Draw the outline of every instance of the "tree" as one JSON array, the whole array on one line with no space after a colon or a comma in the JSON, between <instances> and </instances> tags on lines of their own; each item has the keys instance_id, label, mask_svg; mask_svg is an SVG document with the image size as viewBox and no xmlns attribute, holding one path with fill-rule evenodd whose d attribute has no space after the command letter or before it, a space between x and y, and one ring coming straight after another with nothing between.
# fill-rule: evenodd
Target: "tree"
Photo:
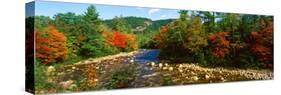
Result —
<instances>
[{"instance_id":1,"label":"tree","mask_svg":"<svg viewBox=\"0 0 281 95\"><path fill-rule=\"evenodd\" d=\"M159 46L162 51L161 50L160 56L167 56L166 58L172 57L180 60L185 59L183 60L188 60L193 62L198 61L202 62L203 58L204 60L203 52L201 52L206 45L207 47L207 41L205 33L204 27L202 24L201 18L195 15L195 12L193 12L194 15L191 17L188 16L187 11L180 11L180 16L177 20L173 22L168 24L167 26L163 26L160 31L160 32L155 38L157 45L158 46ZM197 59L197 58L193 55L201 57ZM192 18L191 20L188 18Z\"/></svg>"},{"instance_id":2,"label":"tree","mask_svg":"<svg viewBox=\"0 0 281 95\"><path fill-rule=\"evenodd\" d=\"M270 20L268 20L262 19L260 23L260 29L262 29L258 32L251 32L251 37L254 39L251 42L251 50L265 65L267 67L272 69L273 65L273 22Z\"/></svg>"},{"instance_id":3,"label":"tree","mask_svg":"<svg viewBox=\"0 0 281 95\"><path fill-rule=\"evenodd\" d=\"M165 47L166 43L167 43L167 39L168 27L166 26L162 26L160 30L159 34L156 35L154 39L155 39L156 43L156 45L158 48L162 48Z\"/></svg>"},{"instance_id":4,"label":"tree","mask_svg":"<svg viewBox=\"0 0 281 95\"><path fill-rule=\"evenodd\" d=\"M62 60L67 58L68 50L66 44L67 39L66 38L63 33L60 33L55 27L51 26L49 26L48 29L48 31L44 32L35 32L36 42L36 58L37 58L41 59L43 64L55 63L56 62L62 61Z\"/></svg>"},{"instance_id":5,"label":"tree","mask_svg":"<svg viewBox=\"0 0 281 95\"><path fill-rule=\"evenodd\" d=\"M111 28L115 31L117 31L125 33L130 33L130 30L126 27L128 27L125 21L122 16L118 17L119 16L115 16L113 19L113 28Z\"/></svg>"},{"instance_id":6,"label":"tree","mask_svg":"<svg viewBox=\"0 0 281 95\"><path fill-rule=\"evenodd\" d=\"M38 31L44 31L45 28L49 26L52 22L51 18L47 16L35 16L34 27L35 25L35 30Z\"/></svg>"},{"instance_id":7,"label":"tree","mask_svg":"<svg viewBox=\"0 0 281 95\"><path fill-rule=\"evenodd\" d=\"M112 42L115 46L119 48L124 49L126 48L126 44L127 40L126 35L116 31L114 31L113 34Z\"/></svg>"},{"instance_id":8,"label":"tree","mask_svg":"<svg viewBox=\"0 0 281 95\"><path fill-rule=\"evenodd\" d=\"M80 49L79 50L79 54L84 57L96 57L100 56L105 55L105 49L107 49L105 46L105 40L102 35L102 31L100 30L101 20L97 17L100 15L96 12L96 8L92 5L90 5L85 13L82 18L83 20L82 27L81 25L82 32L79 36L82 38L83 38L80 45L79 44Z\"/></svg>"},{"instance_id":9,"label":"tree","mask_svg":"<svg viewBox=\"0 0 281 95\"><path fill-rule=\"evenodd\" d=\"M188 11L184 10L180 10L182 11L179 11L180 17L179 16L179 21L187 21L188 17L188 13L187 15Z\"/></svg>"},{"instance_id":10,"label":"tree","mask_svg":"<svg viewBox=\"0 0 281 95\"><path fill-rule=\"evenodd\" d=\"M190 26L185 34L185 42L183 46L191 53L195 54L199 52L203 47L207 46L207 40L205 35L205 31L201 21L200 17L196 16L197 17L194 17Z\"/></svg>"},{"instance_id":11,"label":"tree","mask_svg":"<svg viewBox=\"0 0 281 95\"><path fill-rule=\"evenodd\" d=\"M88 26L91 26L96 24L100 24L101 22L102 21L98 18L99 16L98 11L97 13L96 9L94 5L90 5L87 9L87 10L84 15L84 20L88 23L86 24L91 24Z\"/></svg>"},{"instance_id":12,"label":"tree","mask_svg":"<svg viewBox=\"0 0 281 95\"><path fill-rule=\"evenodd\" d=\"M215 12L207 12L203 11L205 12L201 11L203 12L198 12L200 17L201 17L201 18L203 22L204 27L206 32L214 32L218 31L217 23L216 22L216 18L220 17L219 16L219 13Z\"/></svg>"},{"instance_id":13,"label":"tree","mask_svg":"<svg viewBox=\"0 0 281 95\"><path fill-rule=\"evenodd\" d=\"M222 17L220 21L218 22L220 26L221 30L222 29L221 31L226 31L230 32L230 37L231 41L240 41L241 39L241 34L240 32L242 31L239 31L239 27L241 23L241 15L233 13L224 13L226 14L222 15Z\"/></svg>"},{"instance_id":14,"label":"tree","mask_svg":"<svg viewBox=\"0 0 281 95\"><path fill-rule=\"evenodd\" d=\"M213 35L209 35L208 38L209 39L211 44L212 44L211 47L212 51L214 56L218 58L222 58L220 59L224 58L226 54L229 54L230 50L229 51L230 47L230 41L227 40L226 37L229 36L229 32L219 32Z\"/></svg>"},{"instance_id":15,"label":"tree","mask_svg":"<svg viewBox=\"0 0 281 95\"><path fill-rule=\"evenodd\" d=\"M174 21L166 25L161 27L160 32L155 38L157 46L161 49L161 52L159 57L171 59L169 58L180 58L185 56L187 52L187 51L184 47L185 39L184 39L188 29L189 25L190 25L188 17L187 11L182 10L179 12L180 16L180 17Z\"/></svg>"},{"instance_id":16,"label":"tree","mask_svg":"<svg viewBox=\"0 0 281 95\"><path fill-rule=\"evenodd\" d=\"M128 51L135 50L139 49L138 48L138 43L136 37L137 39L137 36L133 34L127 34L127 38L126 36L127 40L127 43L126 43Z\"/></svg>"},{"instance_id":17,"label":"tree","mask_svg":"<svg viewBox=\"0 0 281 95\"><path fill-rule=\"evenodd\" d=\"M68 39L67 42L67 46L69 50L70 53L76 55L79 48L78 45L80 45L84 37L82 34L83 32L81 28L83 27L83 23L82 16L78 15L74 14L76 13L66 12L68 13L59 13L54 16L54 18L53 25L57 27L59 31L63 31L65 35L66 35Z\"/></svg>"}]
</instances>

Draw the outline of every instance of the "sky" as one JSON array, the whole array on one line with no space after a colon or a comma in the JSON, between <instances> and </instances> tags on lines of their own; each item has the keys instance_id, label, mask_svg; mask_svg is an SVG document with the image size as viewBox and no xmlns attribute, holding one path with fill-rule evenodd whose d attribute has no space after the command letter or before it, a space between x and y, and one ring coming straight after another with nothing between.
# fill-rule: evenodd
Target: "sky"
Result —
<instances>
[{"instance_id":1,"label":"sky","mask_svg":"<svg viewBox=\"0 0 281 95\"><path fill-rule=\"evenodd\" d=\"M93 4L96 8L98 13L99 13L101 19L105 20L108 19L112 19L113 17L122 15L124 17L129 16L144 17L149 18L153 20L165 19L172 18L178 18L179 16L178 10L152 8L134 7L123 6L103 5ZM90 4L74 3L68 3L56 2L40 1L36 1L35 6L35 15L38 16L48 16L52 17L56 14L59 13L63 13L72 12L79 15L84 14L87 8Z\"/></svg>"}]
</instances>

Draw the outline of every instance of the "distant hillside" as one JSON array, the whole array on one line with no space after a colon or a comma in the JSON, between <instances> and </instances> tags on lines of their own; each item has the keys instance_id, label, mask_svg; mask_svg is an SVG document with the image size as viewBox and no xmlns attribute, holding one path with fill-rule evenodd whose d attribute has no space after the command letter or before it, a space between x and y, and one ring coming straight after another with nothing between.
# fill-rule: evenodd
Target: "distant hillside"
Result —
<instances>
[{"instance_id":1,"label":"distant hillside","mask_svg":"<svg viewBox=\"0 0 281 95\"><path fill-rule=\"evenodd\" d=\"M152 22L155 24L157 24L161 26L165 25L175 20L176 19L165 19L163 20L156 20Z\"/></svg>"},{"instance_id":2,"label":"distant hillside","mask_svg":"<svg viewBox=\"0 0 281 95\"><path fill-rule=\"evenodd\" d=\"M123 18L127 25L127 27L132 28L132 31L136 32L141 31L157 31L160 27L169 23L173 21L175 19L170 19L158 20L152 21L151 19L142 17L135 17L131 16L129 17L125 17ZM105 23L110 27L114 26L113 25L113 20L111 19L109 20L105 20L104 23Z\"/></svg>"}]
</instances>

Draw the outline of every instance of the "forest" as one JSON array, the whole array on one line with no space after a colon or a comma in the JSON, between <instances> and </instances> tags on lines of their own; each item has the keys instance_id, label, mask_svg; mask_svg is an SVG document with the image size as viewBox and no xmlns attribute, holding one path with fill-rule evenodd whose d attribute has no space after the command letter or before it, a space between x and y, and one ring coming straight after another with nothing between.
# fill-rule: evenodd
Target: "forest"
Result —
<instances>
[{"instance_id":1,"label":"forest","mask_svg":"<svg viewBox=\"0 0 281 95\"><path fill-rule=\"evenodd\" d=\"M273 34L274 29L273 20L273 16L248 14L196 11L178 10L179 17L167 19L153 20L149 18L133 16L124 16L120 15L116 16L112 19L104 19L100 17L99 13L94 5L90 5L83 14L76 14L71 12L63 13L57 13L53 17L45 16L34 16L26 18L26 44L28 48L26 52L31 52L34 48L35 64L35 93L52 93L72 91L71 92L94 90L145 87L153 87L171 85L180 85L198 83L211 83L248 80L262 80L273 79ZM34 40L35 47L32 46ZM32 57L34 55L27 55Z\"/></svg>"}]
</instances>

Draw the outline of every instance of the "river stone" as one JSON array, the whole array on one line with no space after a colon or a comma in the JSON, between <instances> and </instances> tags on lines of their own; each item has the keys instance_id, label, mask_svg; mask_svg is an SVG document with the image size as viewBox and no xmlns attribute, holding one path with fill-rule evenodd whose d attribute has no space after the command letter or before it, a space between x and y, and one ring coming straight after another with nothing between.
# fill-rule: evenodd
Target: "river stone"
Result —
<instances>
[{"instance_id":1,"label":"river stone","mask_svg":"<svg viewBox=\"0 0 281 95\"><path fill-rule=\"evenodd\" d=\"M134 60L132 58L130 61L131 64L134 64Z\"/></svg>"},{"instance_id":2,"label":"river stone","mask_svg":"<svg viewBox=\"0 0 281 95\"><path fill-rule=\"evenodd\" d=\"M151 62L151 65L152 67L155 66L155 62Z\"/></svg>"},{"instance_id":3,"label":"river stone","mask_svg":"<svg viewBox=\"0 0 281 95\"><path fill-rule=\"evenodd\" d=\"M175 79L171 81L176 82L180 81L180 79L179 79Z\"/></svg>"},{"instance_id":4,"label":"river stone","mask_svg":"<svg viewBox=\"0 0 281 95\"><path fill-rule=\"evenodd\" d=\"M169 67L169 71L173 71L173 67Z\"/></svg>"},{"instance_id":5,"label":"river stone","mask_svg":"<svg viewBox=\"0 0 281 95\"><path fill-rule=\"evenodd\" d=\"M219 79L223 82L227 81L222 77Z\"/></svg>"},{"instance_id":6,"label":"river stone","mask_svg":"<svg viewBox=\"0 0 281 95\"><path fill-rule=\"evenodd\" d=\"M65 89L66 89L71 86L71 85L75 83L75 81L73 80L67 80L69 81L64 81L59 83L59 85Z\"/></svg>"},{"instance_id":7,"label":"river stone","mask_svg":"<svg viewBox=\"0 0 281 95\"><path fill-rule=\"evenodd\" d=\"M50 73L56 71L56 70L53 66L49 66L47 69L47 73Z\"/></svg>"},{"instance_id":8,"label":"river stone","mask_svg":"<svg viewBox=\"0 0 281 95\"><path fill-rule=\"evenodd\" d=\"M159 74L160 73L151 73L153 74L143 75L142 78L146 78L155 76Z\"/></svg>"},{"instance_id":9,"label":"river stone","mask_svg":"<svg viewBox=\"0 0 281 95\"><path fill-rule=\"evenodd\" d=\"M179 64L179 68L182 68L184 66L181 64Z\"/></svg>"},{"instance_id":10,"label":"river stone","mask_svg":"<svg viewBox=\"0 0 281 95\"><path fill-rule=\"evenodd\" d=\"M199 78L196 76L191 77L192 80L197 81Z\"/></svg>"},{"instance_id":11,"label":"river stone","mask_svg":"<svg viewBox=\"0 0 281 95\"><path fill-rule=\"evenodd\" d=\"M77 68L73 66L72 69L75 70Z\"/></svg>"},{"instance_id":12,"label":"river stone","mask_svg":"<svg viewBox=\"0 0 281 95\"><path fill-rule=\"evenodd\" d=\"M66 74L63 72L61 72L56 74L59 76L64 76Z\"/></svg>"},{"instance_id":13,"label":"river stone","mask_svg":"<svg viewBox=\"0 0 281 95\"><path fill-rule=\"evenodd\" d=\"M205 77L205 79L209 79L210 77L210 76L206 74Z\"/></svg>"},{"instance_id":14,"label":"river stone","mask_svg":"<svg viewBox=\"0 0 281 95\"><path fill-rule=\"evenodd\" d=\"M86 64L88 64L92 62L87 60L83 62Z\"/></svg>"},{"instance_id":15,"label":"river stone","mask_svg":"<svg viewBox=\"0 0 281 95\"><path fill-rule=\"evenodd\" d=\"M182 69L178 69L181 74L183 71Z\"/></svg>"},{"instance_id":16,"label":"river stone","mask_svg":"<svg viewBox=\"0 0 281 95\"><path fill-rule=\"evenodd\" d=\"M159 63L159 64L160 69L163 65L162 63Z\"/></svg>"},{"instance_id":17,"label":"river stone","mask_svg":"<svg viewBox=\"0 0 281 95\"><path fill-rule=\"evenodd\" d=\"M163 67L163 70L167 70L169 68L167 67Z\"/></svg>"},{"instance_id":18,"label":"river stone","mask_svg":"<svg viewBox=\"0 0 281 95\"><path fill-rule=\"evenodd\" d=\"M171 75L172 74L167 73L162 75L165 77L167 77Z\"/></svg>"},{"instance_id":19,"label":"river stone","mask_svg":"<svg viewBox=\"0 0 281 95\"><path fill-rule=\"evenodd\" d=\"M191 75L195 75L196 74L192 71L191 70Z\"/></svg>"}]
</instances>

